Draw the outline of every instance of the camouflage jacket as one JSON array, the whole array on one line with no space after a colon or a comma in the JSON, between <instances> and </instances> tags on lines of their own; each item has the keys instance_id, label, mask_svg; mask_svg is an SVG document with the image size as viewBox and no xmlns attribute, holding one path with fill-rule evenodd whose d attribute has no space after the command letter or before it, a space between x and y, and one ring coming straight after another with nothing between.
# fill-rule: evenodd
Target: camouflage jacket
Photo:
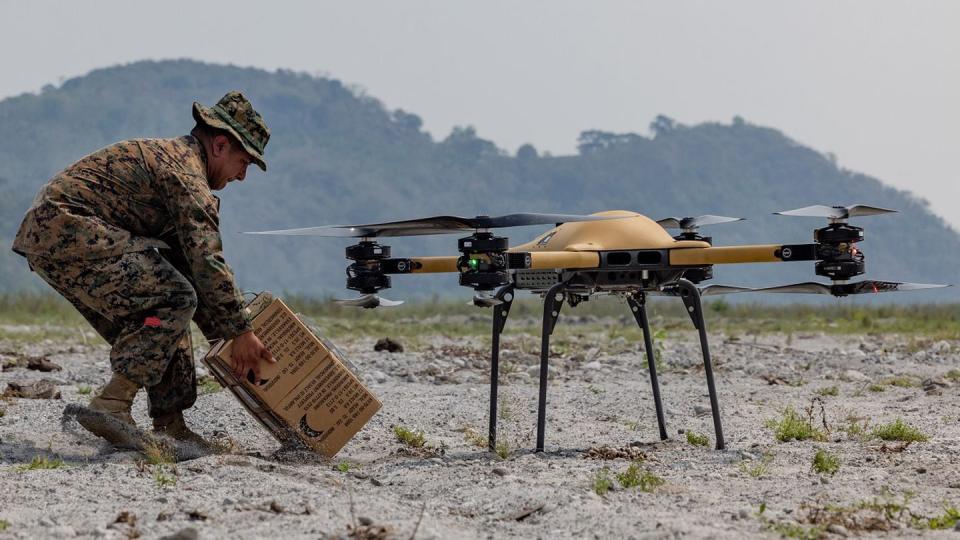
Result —
<instances>
[{"instance_id":1,"label":"camouflage jacket","mask_svg":"<svg viewBox=\"0 0 960 540\"><path fill-rule=\"evenodd\" d=\"M74 261L107 257L154 248L171 251L169 257L195 286L199 302L197 322L206 336L231 338L251 328L242 313L242 298L238 293L232 271L224 260L219 225L219 199L212 194L207 181L204 148L193 136L171 139L140 139L119 142L85 157L58 174L42 187L22 222L12 249L22 255L30 254L55 260Z\"/></svg>"}]
</instances>

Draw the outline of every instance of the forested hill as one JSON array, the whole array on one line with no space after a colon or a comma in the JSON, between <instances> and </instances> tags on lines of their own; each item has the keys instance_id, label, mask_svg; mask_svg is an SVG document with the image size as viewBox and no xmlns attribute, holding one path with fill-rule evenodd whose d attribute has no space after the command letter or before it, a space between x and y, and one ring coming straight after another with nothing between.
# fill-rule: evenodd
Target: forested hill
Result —
<instances>
[{"instance_id":1,"label":"forested hill","mask_svg":"<svg viewBox=\"0 0 960 540\"><path fill-rule=\"evenodd\" d=\"M680 125L663 116L654 120L648 135L583 132L577 155L549 156L527 144L514 155L479 137L471 127L458 128L438 141L422 130L421 119L411 112L387 109L374 98L332 79L186 61L141 62L96 71L54 87L0 101L0 239L0 291L46 288L8 248L21 218L40 185L60 169L93 150L125 138L181 135L193 126L189 107L195 100L210 106L229 89L241 89L261 112L274 134L266 151L269 173L251 169L246 181L222 192L222 222L227 256L245 289L343 295L345 239L245 236L238 231L366 222L442 214L491 215L521 211L586 213L609 209L629 209L657 218L711 213L745 217L750 221L707 228L717 245L745 242L806 243L823 220L772 216L771 212L810 205L864 203L899 209L901 213L855 220L866 229L869 278L927 282L956 282L960 265L960 237L918 199L865 175L838 168L831 158L803 146L774 129L757 126L738 118L727 124ZM772 284L815 279L811 263L718 268L716 282L732 284ZM455 276L399 276L388 296L402 298L457 290ZM393 240L394 256L454 254L456 236ZM960 287L945 291L888 295L883 300L959 299ZM516 245L542 229L504 230Z\"/></svg>"}]
</instances>

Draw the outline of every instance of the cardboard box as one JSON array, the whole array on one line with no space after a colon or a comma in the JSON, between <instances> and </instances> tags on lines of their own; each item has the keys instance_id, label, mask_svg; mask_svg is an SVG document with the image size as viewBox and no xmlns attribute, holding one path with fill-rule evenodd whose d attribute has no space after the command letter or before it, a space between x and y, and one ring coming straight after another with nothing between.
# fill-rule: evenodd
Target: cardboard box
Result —
<instances>
[{"instance_id":1,"label":"cardboard box","mask_svg":"<svg viewBox=\"0 0 960 540\"><path fill-rule=\"evenodd\" d=\"M243 405L282 443L295 439L328 457L332 457L364 426L381 407L381 403L362 384L338 349L318 337L279 299L273 299L266 293L257 297L247 308L253 314L252 325L257 336L278 361L274 364L261 364L261 377L255 381L251 372L246 380L240 381L232 374L232 341L216 343L203 359L222 386L229 388Z\"/></svg>"}]
</instances>

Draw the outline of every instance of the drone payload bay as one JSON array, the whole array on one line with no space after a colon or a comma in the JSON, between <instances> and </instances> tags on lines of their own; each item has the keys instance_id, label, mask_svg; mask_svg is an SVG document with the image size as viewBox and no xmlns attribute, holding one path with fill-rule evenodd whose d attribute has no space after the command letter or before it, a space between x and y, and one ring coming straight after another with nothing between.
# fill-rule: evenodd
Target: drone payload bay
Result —
<instances>
[{"instance_id":1,"label":"drone payload bay","mask_svg":"<svg viewBox=\"0 0 960 540\"><path fill-rule=\"evenodd\" d=\"M652 338L646 311L647 295L679 296L698 331L718 450L725 445L700 296L744 292L809 293L838 296L944 287L940 285L870 280L848 281L865 272L865 257L856 244L864 239L863 229L849 224L849 218L889 213L895 211L860 204L848 206L811 206L776 214L828 218L828 226L814 230L814 243L712 246L712 238L699 235L699 227L742 220L714 215L654 220L632 211L607 211L589 215L542 214L516 214L468 218L447 216L350 226L327 226L249 233L360 238L360 243L347 247L347 287L363 295L340 303L367 308L402 304L379 296L379 292L391 287L391 274L459 273L459 284L474 289L474 305L493 308L489 428L488 443L491 450L495 449L500 339L516 290L528 290L544 298L536 451L544 450L549 348L549 341L564 302L574 306L596 294L623 295L643 333L660 437L668 439L654 360ZM830 279L831 283L807 282L775 287L753 288L698 284L712 278L712 266L719 264L793 262L814 261L816 274ZM457 240L458 256L392 258L390 246L380 244L376 238L458 233L469 234ZM555 226L528 243L510 248L507 237L494 236L493 229L535 225ZM681 230L675 237L667 232L667 228Z\"/></svg>"}]
</instances>

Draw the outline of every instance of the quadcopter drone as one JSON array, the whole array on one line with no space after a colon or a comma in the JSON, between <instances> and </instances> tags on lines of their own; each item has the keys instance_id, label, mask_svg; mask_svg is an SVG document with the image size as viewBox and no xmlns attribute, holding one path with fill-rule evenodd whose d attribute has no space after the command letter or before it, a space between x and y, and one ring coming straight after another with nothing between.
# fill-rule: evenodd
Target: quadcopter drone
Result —
<instances>
[{"instance_id":1,"label":"quadcopter drone","mask_svg":"<svg viewBox=\"0 0 960 540\"><path fill-rule=\"evenodd\" d=\"M526 290L544 297L536 451L544 450L549 341L564 302L574 306L594 295L609 294L624 296L643 333L660 438L668 439L654 358L652 338L645 306L647 295L679 296L698 331L718 450L725 446L700 296L744 292L811 293L837 296L946 287L942 285L868 280L848 281L865 272L865 256L855 244L864 240L863 229L849 224L848 218L889 213L895 211L860 204L848 206L811 206L776 214L828 218L828 226L814 230L814 243L723 246L712 246L712 238L699 235L699 227L737 221L743 219L711 215L655 220L631 211L606 211L590 215L522 214L468 218L447 216L351 226L327 226L258 232L249 234L298 235L360 238L359 243L346 248L347 288L363 295L340 303L367 308L402 304L379 296L379 292L391 287L391 274L458 273L460 285L475 289L473 304L493 309L489 428L488 445L495 450L500 340L516 290ZM717 264L793 262L815 261L815 274L831 279L831 283L807 282L775 287L753 288L698 284L712 278L712 267ZM459 256L393 258L390 246L378 243L377 238L457 233L468 234L457 241ZM555 225L532 241L510 248L507 237L494 236L493 229L535 225ZM679 229L681 233L673 237L666 229Z\"/></svg>"}]
</instances>

